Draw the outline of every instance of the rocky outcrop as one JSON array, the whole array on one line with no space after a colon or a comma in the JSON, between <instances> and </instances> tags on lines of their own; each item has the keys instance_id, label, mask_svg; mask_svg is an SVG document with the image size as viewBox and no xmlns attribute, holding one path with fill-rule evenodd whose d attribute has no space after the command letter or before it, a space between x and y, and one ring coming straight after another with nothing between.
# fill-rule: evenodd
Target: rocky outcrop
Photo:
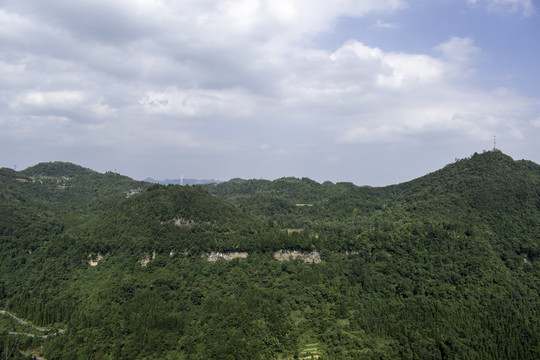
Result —
<instances>
[{"instance_id":1,"label":"rocky outcrop","mask_svg":"<svg viewBox=\"0 0 540 360\"><path fill-rule=\"evenodd\" d=\"M307 263L319 263L322 261L320 255L318 251L307 252L303 252L295 250L280 250L274 253L274 258L281 262L283 262L295 260L299 260L303 261Z\"/></svg>"},{"instance_id":2,"label":"rocky outcrop","mask_svg":"<svg viewBox=\"0 0 540 360\"><path fill-rule=\"evenodd\" d=\"M88 262L90 266L97 266L100 261L104 260L104 256L102 256L99 252L97 255L89 254L88 257Z\"/></svg>"},{"instance_id":3,"label":"rocky outcrop","mask_svg":"<svg viewBox=\"0 0 540 360\"><path fill-rule=\"evenodd\" d=\"M149 254L144 254L142 258L138 261L143 267L147 266L150 261L155 259L156 255L156 254L155 250L154 250L151 257Z\"/></svg>"},{"instance_id":4,"label":"rocky outcrop","mask_svg":"<svg viewBox=\"0 0 540 360\"><path fill-rule=\"evenodd\" d=\"M224 260L229 261L235 259L244 259L248 257L248 253L246 252L212 252L204 255L202 256L205 257L206 255L208 263L209 262L215 262L219 260Z\"/></svg>"}]
</instances>

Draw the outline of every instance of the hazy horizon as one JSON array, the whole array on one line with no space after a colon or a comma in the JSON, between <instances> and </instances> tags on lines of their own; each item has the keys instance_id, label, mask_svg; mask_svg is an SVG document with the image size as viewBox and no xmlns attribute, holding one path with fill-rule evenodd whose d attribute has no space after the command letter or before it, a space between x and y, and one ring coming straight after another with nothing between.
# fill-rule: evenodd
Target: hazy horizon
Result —
<instances>
[{"instance_id":1,"label":"hazy horizon","mask_svg":"<svg viewBox=\"0 0 540 360\"><path fill-rule=\"evenodd\" d=\"M540 164L540 68L540 8L531 0L459 0L437 1L407 0L323 1L241 0L192 2L101 0L71 2L56 0L46 2L5 0L0 6L0 166L21 169L46 161L67 161L102 172L115 171L136 179L176 179L181 178L228 180L234 178L271 180L290 176L318 181L351 182L357 185L381 186L412 180L460 159L492 148L495 135L498 148L515 159L528 159Z\"/></svg>"}]
</instances>

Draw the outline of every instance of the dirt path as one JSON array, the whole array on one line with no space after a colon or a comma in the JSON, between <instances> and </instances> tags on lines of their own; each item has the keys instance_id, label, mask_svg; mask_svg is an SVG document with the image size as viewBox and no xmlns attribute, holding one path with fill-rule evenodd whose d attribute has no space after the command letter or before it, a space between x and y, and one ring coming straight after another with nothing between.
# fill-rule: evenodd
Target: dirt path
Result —
<instances>
[{"instance_id":1,"label":"dirt path","mask_svg":"<svg viewBox=\"0 0 540 360\"><path fill-rule=\"evenodd\" d=\"M28 333L14 332L9 332L6 334L11 335L18 335L30 337L35 338L40 338L44 339L48 338L48 335L37 335Z\"/></svg>"},{"instance_id":2,"label":"dirt path","mask_svg":"<svg viewBox=\"0 0 540 360\"><path fill-rule=\"evenodd\" d=\"M24 320L9 312L10 311L0 310L0 315L5 315L9 316L14 319L21 324L42 332L47 332L54 331L56 335L56 333L60 333L60 334L64 333L65 329L60 329L44 328L36 326L27 321ZM25 334L23 333L12 333L15 334Z\"/></svg>"},{"instance_id":3,"label":"dirt path","mask_svg":"<svg viewBox=\"0 0 540 360\"><path fill-rule=\"evenodd\" d=\"M25 357L37 360L47 360L46 358L42 357L41 358L38 354L41 349L42 348L37 348L37 349L25 351L19 351L21 355L22 355Z\"/></svg>"}]
</instances>

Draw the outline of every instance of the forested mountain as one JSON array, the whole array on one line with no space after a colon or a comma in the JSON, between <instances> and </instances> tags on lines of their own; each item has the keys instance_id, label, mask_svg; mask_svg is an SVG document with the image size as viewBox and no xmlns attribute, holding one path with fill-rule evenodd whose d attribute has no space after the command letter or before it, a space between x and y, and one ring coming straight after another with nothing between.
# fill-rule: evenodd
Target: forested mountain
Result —
<instances>
[{"instance_id":1,"label":"forested mountain","mask_svg":"<svg viewBox=\"0 0 540 360\"><path fill-rule=\"evenodd\" d=\"M2 358L22 358L20 351L44 354L47 359L281 359L320 357L326 359L423 358L537 359L540 355L540 166L529 161L516 161L497 150L471 156L411 182L381 188L359 187L349 183L318 183L309 179L284 178L273 181L236 179L220 184L198 186L152 185L112 173L101 174L69 163L43 163L20 172L0 168L0 309L45 328L46 338L36 337L41 332L18 323L14 318L0 313L0 354Z\"/></svg>"},{"instance_id":2,"label":"forested mountain","mask_svg":"<svg viewBox=\"0 0 540 360\"><path fill-rule=\"evenodd\" d=\"M130 191L137 192L147 189L151 184L134 180L116 173L110 172L103 174L71 163L55 162L42 163L18 172L5 168L0 169L0 183L2 204L7 204L29 208L42 211L53 211L63 216L71 212L72 218L83 215L91 215L104 211L130 195Z\"/></svg>"}]
</instances>

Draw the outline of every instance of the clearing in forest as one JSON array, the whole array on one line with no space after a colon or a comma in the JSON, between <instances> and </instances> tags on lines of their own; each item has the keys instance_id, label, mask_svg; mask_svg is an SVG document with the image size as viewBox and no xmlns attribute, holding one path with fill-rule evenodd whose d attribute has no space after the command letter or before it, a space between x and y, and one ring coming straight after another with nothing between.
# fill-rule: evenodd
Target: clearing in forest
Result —
<instances>
[{"instance_id":1,"label":"clearing in forest","mask_svg":"<svg viewBox=\"0 0 540 360\"><path fill-rule=\"evenodd\" d=\"M319 343L311 343L305 345L303 350L300 353L300 358L303 359L318 359L320 356L319 348L318 347Z\"/></svg>"}]
</instances>

